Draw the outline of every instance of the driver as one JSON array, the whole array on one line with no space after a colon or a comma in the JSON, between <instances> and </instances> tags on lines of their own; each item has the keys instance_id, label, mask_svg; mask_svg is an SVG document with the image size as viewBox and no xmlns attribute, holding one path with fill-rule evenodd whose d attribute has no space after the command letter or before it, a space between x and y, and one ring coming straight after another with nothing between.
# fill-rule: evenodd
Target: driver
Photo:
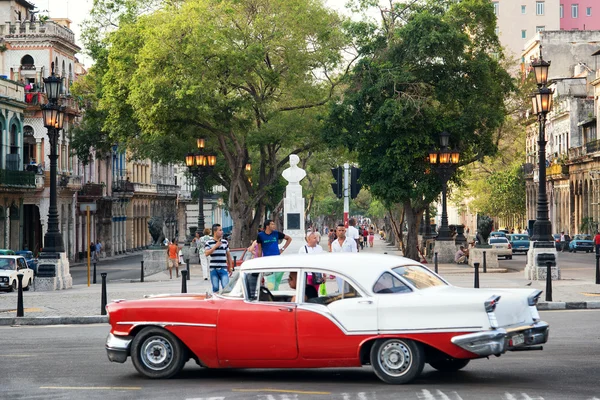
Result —
<instances>
[{"instance_id":1,"label":"driver","mask_svg":"<svg viewBox=\"0 0 600 400\"><path fill-rule=\"evenodd\" d=\"M316 289L312 286L310 285L306 285L305 288L305 292L304 301L306 301L310 299L318 297L318 293ZM297 279L297 272L290 272L289 276L288 281L290 288L295 289L296 289ZM296 300L296 296L293 296L290 301L293 302L297 301Z\"/></svg>"}]
</instances>

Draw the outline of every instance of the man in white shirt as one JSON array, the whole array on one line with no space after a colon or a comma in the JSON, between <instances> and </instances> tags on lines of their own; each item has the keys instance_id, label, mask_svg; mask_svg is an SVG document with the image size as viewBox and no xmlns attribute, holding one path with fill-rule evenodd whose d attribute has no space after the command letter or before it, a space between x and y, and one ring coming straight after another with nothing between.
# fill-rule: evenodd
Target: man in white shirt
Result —
<instances>
[{"instance_id":1,"label":"man in white shirt","mask_svg":"<svg viewBox=\"0 0 600 400\"><path fill-rule=\"evenodd\" d=\"M331 248L333 253L343 252L356 253L358 252L357 243L352 239L346 237L346 227L342 224L338 224L336 231L337 239L332 242ZM343 284L343 279L339 277L335 277L338 284L338 291L342 294Z\"/></svg>"},{"instance_id":2,"label":"man in white shirt","mask_svg":"<svg viewBox=\"0 0 600 400\"><path fill-rule=\"evenodd\" d=\"M321 253L324 251L323 250L321 246L317 244L317 233L315 232L310 232L307 236L307 244L303 246L299 249L299 254L304 254Z\"/></svg>"},{"instance_id":3,"label":"man in white shirt","mask_svg":"<svg viewBox=\"0 0 600 400\"><path fill-rule=\"evenodd\" d=\"M349 222L349 226L346 233L347 238L355 240L356 244L357 252L358 250L360 235L358 229L354 226L356 226L356 222L355 218L350 218Z\"/></svg>"}]
</instances>

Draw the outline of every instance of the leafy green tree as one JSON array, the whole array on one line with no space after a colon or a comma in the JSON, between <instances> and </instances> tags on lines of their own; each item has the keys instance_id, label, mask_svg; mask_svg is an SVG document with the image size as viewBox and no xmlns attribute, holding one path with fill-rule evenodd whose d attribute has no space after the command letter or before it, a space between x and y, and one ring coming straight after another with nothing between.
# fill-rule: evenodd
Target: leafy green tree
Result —
<instances>
[{"instance_id":1,"label":"leafy green tree","mask_svg":"<svg viewBox=\"0 0 600 400\"><path fill-rule=\"evenodd\" d=\"M359 163L362 169L361 179L369 188L372 194L386 204L402 203L408 227L406 256L417 260L417 234L424 207L437 197L441 189L440 177L431 168L426 159L431 146L437 146L439 131L448 131L451 135L451 145L457 148L462 156L461 166L495 153L497 147L493 140L495 130L502 125L506 112L504 97L513 90L511 79L501 64L502 51L495 32L496 20L491 4L485 0L443 1L413 1L411 7L399 7L384 15L384 26L371 40L363 39L363 58L355 67L347 89L342 98L332 104L324 135L330 144L345 146L357 152Z\"/></svg>"},{"instance_id":2,"label":"leafy green tree","mask_svg":"<svg viewBox=\"0 0 600 400\"><path fill-rule=\"evenodd\" d=\"M104 118L102 131L107 133L109 140L135 150L137 156L165 162L181 162L198 137L205 137L209 146L219 155L215 176L228 190L229 209L234 222L233 231L234 246L249 242L262 219L273 188L280 179L280 172L288 162L289 154L307 151L319 143L320 116L338 84L335 74L352 62L342 58L341 51L349 42L342 28L343 20L317 0L199 0L151 2L115 0L121 15L117 28L106 36L106 68L101 77L101 94L98 98L98 109ZM250 182L245 174L244 167L251 156L254 165ZM143 4L153 6L146 12L138 13Z\"/></svg>"}]
</instances>

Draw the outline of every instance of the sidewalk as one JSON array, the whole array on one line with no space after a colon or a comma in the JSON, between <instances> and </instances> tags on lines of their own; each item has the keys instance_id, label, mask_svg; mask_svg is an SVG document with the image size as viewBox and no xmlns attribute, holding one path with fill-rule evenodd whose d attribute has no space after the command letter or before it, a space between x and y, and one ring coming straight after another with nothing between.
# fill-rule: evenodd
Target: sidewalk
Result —
<instances>
[{"instance_id":1,"label":"sidewalk","mask_svg":"<svg viewBox=\"0 0 600 400\"><path fill-rule=\"evenodd\" d=\"M73 289L50 292L24 292L25 318L16 318L17 293L0 293L0 325L27 324L65 324L106 322L106 317L101 315L101 283L94 285L74 285ZM593 277L582 279L581 272L570 269L562 269L562 280L553 282L553 303L540 302L538 308L542 310L574 308L600 308L600 285L593 284ZM138 299L150 294L173 293L181 293L181 278L169 279L167 271L145 277L145 282L127 280L110 282L107 286L107 298L109 302L116 299ZM499 267L480 275L480 287L485 288L497 287L518 288L531 288L545 290L545 282L541 281L530 282L524 278L523 272L514 272ZM451 284L464 287L473 287L474 273L471 267L453 264L439 264L439 274ZM187 283L188 293L204 293L211 290L210 282L203 279L200 266L193 263L190 267L191 278ZM374 247L364 249L365 253L386 253L392 255L401 255L401 252L376 237ZM326 238L320 244L326 248ZM434 269L433 264L427 264L428 268Z\"/></svg>"}]
</instances>

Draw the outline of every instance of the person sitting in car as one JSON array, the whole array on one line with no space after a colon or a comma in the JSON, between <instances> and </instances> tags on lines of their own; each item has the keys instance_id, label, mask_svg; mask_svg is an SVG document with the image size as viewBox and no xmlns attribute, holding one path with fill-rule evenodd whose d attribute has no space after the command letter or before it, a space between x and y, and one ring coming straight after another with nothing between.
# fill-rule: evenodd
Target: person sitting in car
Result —
<instances>
[{"instance_id":1,"label":"person sitting in car","mask_svg":"<svg viewBox=\"0 0 600 400\"><path fill-rule=\"evenodd\" d=\"M304 301L306 301L310 299L318 297L318 293L316 289L311 285L306 285L305 288L305 292ZM296 289L297 279L297 272L290 272L288 280L288 283L291 289ZM296 299L296 296L293 296L290 301L295 303Z\"/></svg>"}]
</instances>

